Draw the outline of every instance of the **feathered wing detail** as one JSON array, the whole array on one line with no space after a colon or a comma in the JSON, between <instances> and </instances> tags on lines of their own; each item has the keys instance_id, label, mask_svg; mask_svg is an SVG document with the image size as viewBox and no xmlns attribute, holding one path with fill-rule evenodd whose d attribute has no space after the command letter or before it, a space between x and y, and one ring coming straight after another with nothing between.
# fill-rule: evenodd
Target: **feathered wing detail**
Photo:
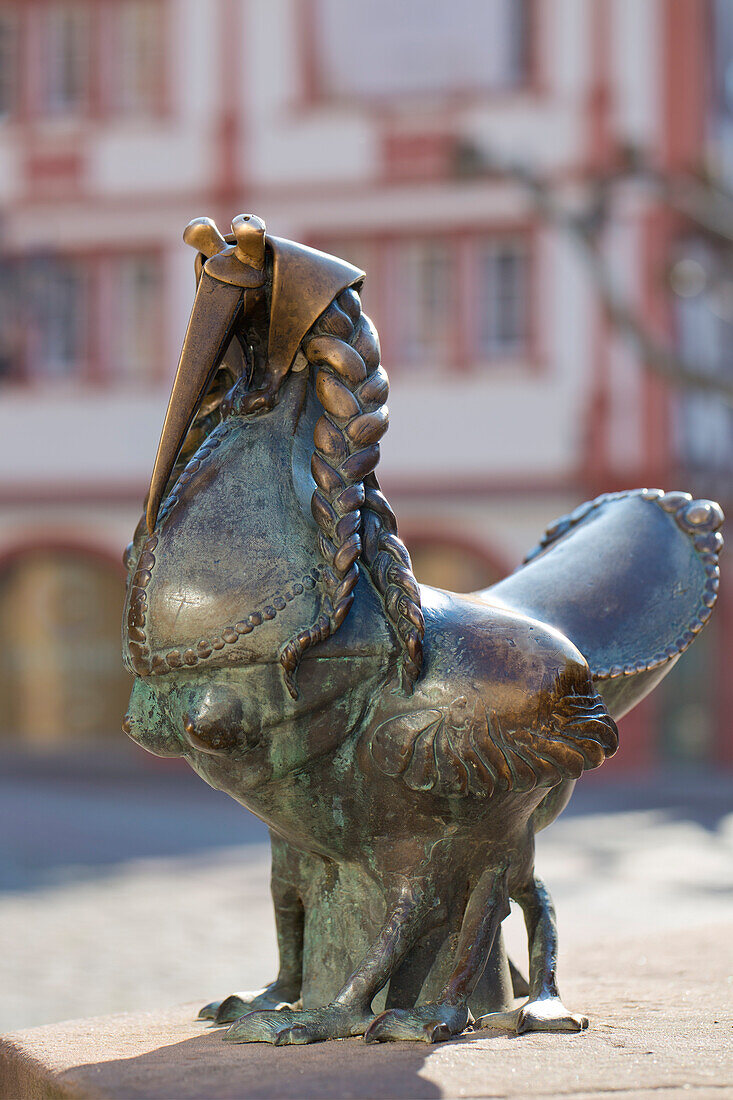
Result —
<instances>
[{"instance_id":1,"label":"feathered wing detail","mask_svg":"<svg viewBox=\"0 0 733 1100\"><path fill-rule=\"evenodd\" d=\"M552 787L564 779L577 779L584 770L595 768L616 751L619 741L616 727L599 694L554 693L546 714L538 716L537 724L511 728L497 712L487 708L477 692L472 708L464 695L457 698L446 708L432 708L401 714L383 721L369 736L368 747L375 764L384 774L401 778L410 789L450 796L490 796L496 791L527 791L537 787Z\"/></svg>"}]
</instances>

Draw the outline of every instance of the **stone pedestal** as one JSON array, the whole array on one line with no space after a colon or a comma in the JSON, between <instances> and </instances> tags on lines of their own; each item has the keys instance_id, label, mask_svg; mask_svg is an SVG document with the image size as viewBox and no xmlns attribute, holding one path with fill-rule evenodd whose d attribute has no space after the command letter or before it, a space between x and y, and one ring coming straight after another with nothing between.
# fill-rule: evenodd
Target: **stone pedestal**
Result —
<instances>
[{"instance_id":1,"label":"stone pedestal","mask_svg":"<svg viewBox=\"0 0 733 1100\"><path fill-rule=\"evenodd\" d=\"M220 1042L219 1033L194 1020L200 1001L164 1012L128 1014L57 1024L0 1037L0 1096L5 1100L48 1100L67 1097L106 1100L274 1100L278 1098L331 1098L534 1097L647 1097L653 1090L656 1100L679 1096L721 1100L733 1092L733 926L716 926L691 932L649 936L631 941L590 943L564 960L562 989L569 1008L589 1014L591 1029L579 1035L533 1035L516 1038L500 1032L481 1032L433 1048L423 1043L367 1046L357 1039L304 1047L232 1046Z\"/></svg>"}]
</instances>

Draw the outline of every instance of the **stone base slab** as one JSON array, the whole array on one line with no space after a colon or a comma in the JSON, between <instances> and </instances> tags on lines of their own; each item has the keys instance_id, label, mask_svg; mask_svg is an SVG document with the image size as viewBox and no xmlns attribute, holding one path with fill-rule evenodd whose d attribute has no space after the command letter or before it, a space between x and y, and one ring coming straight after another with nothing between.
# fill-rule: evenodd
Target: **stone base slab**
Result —
<instances>
[{"instance_id":1,"label":"stone base slab","mask_svg":"<svg viewBox=\"0 0 733 1100\"><path fill-rule=\"evenodd\" d=\"M275 1048L264 1044L233 1046L220 1042L220 1032L194 1020L199 1003L156 1013L132 1013L50 1025L0 1036L0 1096L5 1100L48 1100L62 1098L106 1100L270 1100L294 1098L374 1100L378 1098L607 1097L611 1100L654 1096L654 1100L680 1096L721 1100L733 1095L733 926L716 926L654 937L584 946L564 961L562 989L567 1007L590 1016L590 1029L582 1034L511 1036L503 1032L480 1032L434 1047L417 1043L366 1046L361 1040L346 1040L304 1047Z\"/></svg>"}]
</instances>

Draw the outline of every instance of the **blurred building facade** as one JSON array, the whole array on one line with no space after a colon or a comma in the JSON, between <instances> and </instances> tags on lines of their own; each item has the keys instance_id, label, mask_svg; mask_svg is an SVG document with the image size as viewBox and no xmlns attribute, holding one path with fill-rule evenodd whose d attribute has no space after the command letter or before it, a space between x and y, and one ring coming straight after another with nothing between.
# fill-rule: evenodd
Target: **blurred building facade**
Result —
<instances>
[{"instance_id":1,"label":"blurred building facade","mask_svg":"<svg viewBox=\"0 0 733 1100\"><path fill-rule=\"evenodd\" d=\"M678 393L648 369L643 357L609 322L576 241L547 215L532 188L502 166L519 165L546 181L568 210L577 208L624 148L638 150L664 172L688 171L713 157L724 177L733 175L733 17L719 0L407 0L361 4L325 0L6 0L0 4L0 429L0 689L3 735L44 742L116 731L129 686L119 668L120 554L138 519L193 291L192 253L180 243L181 228L195 215L208 214L225 229L236 212L255 210L275 232L342 255L368 271L364 300L379 329L391 385L391 423L380 471L421 579L459 590L476 588L514 567L554 517L603 490L648 484L732 497L733 433L730 411L713 395ZM653 334L668 339L711 372L727 370L730 323L707 279L709 242L674 214L647 183L631 180L618 187L599 243L610 271ZM679 758L733 764L733 690L721 656L733 647L733 608L726 592L712 624L653 699L628 719L623 764ZM670 291L671 270L678 270L680 294Z\"/></svg>"}]
</instances>

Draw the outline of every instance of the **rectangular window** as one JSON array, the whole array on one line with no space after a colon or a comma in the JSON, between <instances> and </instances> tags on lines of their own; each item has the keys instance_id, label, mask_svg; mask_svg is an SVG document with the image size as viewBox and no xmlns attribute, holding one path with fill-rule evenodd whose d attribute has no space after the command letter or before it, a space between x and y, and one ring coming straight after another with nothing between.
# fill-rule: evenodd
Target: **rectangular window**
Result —
<instances>
[{"instance_id":1,"label":"rectangular window","mask_svg":"<svg viewBox=\"0 0 733 1100\"><path fill-rule=\"evenodd\" d=\"M531 352L531 306L530 279L532 242L526 233L496 236L459 234L407 237L385 242L367 238L318 240L317 246L362 268L367 274L363 295L364 308L378 328L389 368L421 367L446 369L504 360L527 359Z\"/></svg>"},{"instance_id":2,"label":"rectangular window","mask_svg":"<svg viewBox=\"0 0 733 1100\"><path fill-rule=\"evenodd\" d=\"M28 20L21 17L25 15L22 0L12 4L0 0L0 119L14 108L23 90L28 98L24 105L31 115L43 117L76 117L91 113L122 116L157 115L161 110L165 85L166 41L163 0L36 0L28 5ZM32 73L26 91L25 71Z\"/></svg>"},{"instance_id":3,"label":"rectangular window","mask_svg":"<svg viewBox=\"0 0 733 1100\"><path fill-rule=\"evenodd\" d=\"M710 46L712 57L712 72L711 77L713 108L716 119L733 117L733 10L729 0L713 0L711 27L712 32Z\"/></svg>"},{"instance_id":4,"label":"rectangular window","mask_svg":"<svg viewBox=\"0 0 733 1100\"><path fill-rule=\"evenodd\" d=\"M7 7L0 7L0 119L12 114L17 105L18 89L18 60L19 40L18 19L17 12Z\"/></svg>"},{"instance_id":5,"label":"rectangular window","mask_svg":"<svg viewBox=\"0 0 733 1100\"><path fill-rule=\"evenodd\" d=\"M154 381L160 374L160 342L163 272L158 254L141 253L117 255L68 257L40 255L7 266L0 274L0 384L44 380L61 382L94 376L113 385Z\"/></svg>"},{"instance_id":6,"label":"rectangular window","mask_svg":"<svg viewBox=\"0 0 733 1100\"><path fill-rule=\"evenodd\" d=\"M157 365L158 334L161 326L161 276L160 265L155 257L141 255L120 258L115 265L117 292L112 321L115 329L114 340L110 348L110 364L111 380L149 380L154 376Z\"/></svg>"},{"instance_id":7,"label":"rectangular window","mask_svg":"<svg viewBox=\"0 0 733 1100\"><path fill-rule=\"evenodd\" d=\"M140 114L153 113L159 104L162 84L163 29L160 0L122 0L117 6L117 32L113 55L110 59L112 81L110 106L112 110L124 114Z\"/></svg>"},{"instance_id":8,"label":"rectangular window","mask_svg":"<svg viewBox=\"0 0 733 1100\"><path fill-rule=\"evenodd\" d=\"M335 0L316 0L316 20L313 28L318 92L329 97L364 97L429 94L471 90L487 92L515 88L526 80L528 73L528 0L467 0L399 0L369 0L369 4Z\"/></svg>"},{"instance_id":9,"label":"rectangular window","mask_svg":"<svg viewBox=\"0 0 733 1100\"><path fill-rule=\"evenodd\" d=\"M21 264L15 259L5 256L0 267L0 385L7 382L17 382L23 379L25 365L26 317L27 304L25 298Z\"/></svg>"},{"instance_id":10,"label":"rectangular window","mask_svg":"<svg viewBox=\"0 0 733 1100\"><path fill-rule=\"evenodd\" d=\"M399 290L399 301L395 303L392 314L395 328L395 353L401 363L445 366L450 357L451 329L454 317L454 301L453 294L455 258L446 242L426 240L407 242L398 246L396 258L396 285Z\"/></svg>"},{"instance_id":11,"label":"rectangular window","mask_svg":"<svg viewBox=\"0 0 733 1100\"><path fill-rule=\"evenodd\" d=\"M42 74L41 107L44 112L50 114L73 114L84 110L88 103L90 78L91 42L90 10L88 5L83 3L52 3L43 9L42 40Z\"/></svg>"},{"instance_id":12,"label":"rectangular window","mask_svg":"<svg viewBox=\"0 0 733 1100\"><path fill-rule=\"evenodd\" d=\"M703 375L733 376L733 290L729 281L720 277L715 255L691 242L684 248L684 256L688 263L697 264L701 285L687 293L681 291L675 300L676 342L681 356ZM715 395L690 389L683 398L676 401L675 426L676 451L681 462L690 469L704 471L707 475L717 470L728 476L733 464L733 410Z\"/></svg>"},{"instance_id":13,"label":"rectangular window","mask_svg":"<svg viewBox=\"0 0 733 1100\"><path fill-rule=\"evenodd\" d=\"M478 327L476 352L480 358L492 359L515 356L527 350L528 308L527 278L528 258L525 244L520 241L488 241L478 245L477 319Z\"/></svg>"},{"instance_id":14,"label":"rectangular window","mask_svg":"<svg viewBox=\"0 0 733 1100\"><path fill-rule=\"evenodd\" d=\"M718 171L724 178L729 188L733 177L733 6L729 0L712 0L709 23L710 35L707 54L709 62L706 87L709 102L708 121Z\"/></svg>"},{"instance_id":15,"label":"rectangular window","mask_svg":"<svg viewBox=\"0 0 733 1100\"><path fill-rule=\"evenodd\" d=\"M83 265L73 261L44 258L31 261L28 270L28 341L27 356L28 374L32 378L65 379L82 373L86 366L88 321L88 277Z\"/></svg>"}]
</instances>

